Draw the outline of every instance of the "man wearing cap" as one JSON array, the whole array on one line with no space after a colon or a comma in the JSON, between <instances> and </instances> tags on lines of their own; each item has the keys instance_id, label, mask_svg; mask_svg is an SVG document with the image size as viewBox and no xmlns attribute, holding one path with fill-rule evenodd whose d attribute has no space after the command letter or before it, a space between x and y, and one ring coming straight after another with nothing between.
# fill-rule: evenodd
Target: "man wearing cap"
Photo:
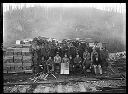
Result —
<instances>
[{"instance_id":1,"label":"man wearing cap","mask_svg":"<svg viewBox=\"0 0 128 94\"><path fill-rule=\"evenodd\" d=\"M101 63L102 68L105 70L108 66L108 61L107 63L108 55L108 51L104 48L103 47L100 51Z\"/></svg>"},{"instance_id":2,"label":"man wearing cap","mask_svg":"<svg viewBox=\"0 0 128 94\"><path fill-rule=\"evenodd\" d=\"M82 61L81 56L80 58L78 53L74 59L74 66L73 66L76 71L76 68L79 67L80 69Z\"/></svg>"},{"instance_id":3,"label":"man wearing cap","mask_svg":"<svg viewBox=\"0 0 128 94\"><path fill-rule=\"evenodd\" d=\"M71 75L73 71L73 58L70 54L69 59L70 63L69 64L69 71Z\"/></svg>"},{"instance_id":4,"label":"man wearing cap","mask_svg":"<svg viewBox=\"0 0 128 94\"><path fill-rule=\"evenodd\" d=\"M69 65L68 67L69 63L69 59L65 53L63 60L62 58L62 63L64 64L64 68L62 65L63 70L62 68L61 74L69 74Z\"/></svg>"},{"instance_id":5,"label":"man wearing cap","mask_svg":"<svg viewBox=\"0 0 128 94\"><path fill-rule=\"evenodd\" d=\"M54 69L54 62L50 56L46 63L47 67L47 68L48 74L50 70L55 70ZM52 69L50 69L50 68L51 68Z\"/></svg>"},{"instance_id":6,"label":"man wearing cap","mask_svg":"<svg viewBox=\"0 0 128 94\"><path fill-rule=\"evenodd\" d=\"M92 54L91 52L91 61L94 67L94 71L96 75L97 73L97 68L98 66L98 71L99 71L101 75L102 73L102 71L100 59L100 55L96 50L94 47Z\"/></svg>"},{"instance_id":7,"label":"man wearing cap","mask_svg":"<svg viewBox=\"0 0 128 94\"><path fill-rule=\"evenodd\" d=\"M57 54L54 58L55 68L55 72L58 73L59 73L61 60L61 56L60 58L58 51Z\"/></svg>"},{"instance_id":8,"label":"man wearing cap","mask_svg":"<svg viewBox=\"0 0 128 94\"><path fill-rule=\"evenodd\" d=\"M83 68L84 74L86 74L87 69L90 69L91 62L91 58L90 54L86 49L85 52L84 51L83 56L84 60L82 64Z\"/></svg>"}]
</instances>

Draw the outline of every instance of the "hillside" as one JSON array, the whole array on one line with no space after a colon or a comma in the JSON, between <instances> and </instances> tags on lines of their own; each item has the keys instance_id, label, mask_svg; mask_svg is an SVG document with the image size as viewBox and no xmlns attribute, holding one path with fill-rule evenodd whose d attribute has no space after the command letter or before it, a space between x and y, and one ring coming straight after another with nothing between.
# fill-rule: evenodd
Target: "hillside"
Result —
<instances>
[{"instance_id":1,"label":"hillside","mask_svg":"<svg viewBox=\"0 0 128 94\"><path fill-rule=\"evenodd\" d=\"M117 51L122 51L126 49L125 44L126 46L125 39L125 33L126 31L124 30L126 23L125 25L126 18L121 14L112 12L108 12L92 8L47 8L47 9L43 7L35 7L25 8L25 6L22 10L16 9L18 10L9 10L11 11L5 13L4 16L4 35L3 42L4 46L8 46L13 43L15 43L15 40L19 39L28 38L32 38L38 36L52 37L56 38L60 40L64 38L75 38L79 37L81 38L90 37L94 39L99 40L103 42L108 42L107 49L112 52Z\"/></svg>"}]
</instances>

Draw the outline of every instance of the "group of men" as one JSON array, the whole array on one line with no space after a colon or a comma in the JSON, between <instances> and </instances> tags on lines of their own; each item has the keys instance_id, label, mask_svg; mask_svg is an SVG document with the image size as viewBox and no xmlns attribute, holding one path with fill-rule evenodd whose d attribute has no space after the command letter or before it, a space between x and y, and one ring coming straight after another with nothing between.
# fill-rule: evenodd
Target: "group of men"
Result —
<instances>
[{"instance_id":1,"label":"group of men","mask_svg":"<svg viewBox=\"0 0 128 94\"><path fill-rule=\"evenodd\" d=\"M50 48L48 52L46 52L49 47L48 48L48 43L46 48L45 46L44 44L38 47L37 48L37 49L33 51L33 67L34 73L39 73L37 72L43 71L45 73L49 71L50 69L49 70L50 67L52 71L53 69L54 71L54 72L59 74L61 69L61 63L69 63L69 74L72 74L81 72L85 74L86 74L88 69L93 69L95 74L99 73L102 74L102 69L103 69L108 66L107 62L108 54L107 50L104 48L101 49L96 47L90 47L86 44L87 45L83 45L80 43L77 44L79 45L73 45L73 43L69 43L71 44L67 46L66 44L60 46L60 45L55 46L55 45L51 47ZM38 66L41 64L43 65L43 69L42 69ZM98 72L97 70L98 67Z\"/></svg>"}]
</instances>

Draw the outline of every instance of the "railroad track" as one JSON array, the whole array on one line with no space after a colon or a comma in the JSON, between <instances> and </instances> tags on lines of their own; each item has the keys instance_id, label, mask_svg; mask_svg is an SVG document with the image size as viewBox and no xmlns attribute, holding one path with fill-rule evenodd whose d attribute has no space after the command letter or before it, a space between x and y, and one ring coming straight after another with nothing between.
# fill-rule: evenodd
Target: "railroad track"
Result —
<instances>
[{"instance_id":1,"label":"railroad track","mask_svg":"<svg viewBox=\"0 0 128 94\"><path fill-rule=\"evenodd\" d=\"M36 85L41 84L49 84L58 83L62 83L75 82L80 82L91 81L95 81L106 80L104 81L109 80L126 80L122 78L123 77L117 78L103 77L94 77L97 79L92 79L88 80L90 79L84 80L82 80L82 77L77 79L73 79L58 81L50 81L52 82L45 81L41 82L43 81L39 82L41 81L37 82L39 81L33 82L35 81L31 82L22 82L18 83L20 82L16 83L6 83L2 84L5 86L18 85L33 85L33 84L35 85L38 84Z\"/></svg>"},{"instance_id":2,"label":"railroad track","mask_svg":"<svg viewBox=\"0 0 128 94\"><path fill-rule=\"evenodd\" d=\"M111 85L110 80L109 82L108 80L108 82L104 82L99 80L95 81L97 80L93 80L91 81L85 82L84 80L83 82L81 81L82 82L75 81L75 83L71 82L71 83L67 81L68 82L64 81L60 81L51 83L45 82L47 83L42 82L36 83L29 83L25 84L17 83L19 84L14 83L10 85L12 86L10 86L6 84L4 87L8 88L11 87L10 93L11 92L13 92L11 93L16 92L14 93L19 92L18 89L21 93L22 92L22 90L25 94L26 90L24 92L23 90L25 89L21 89L21 91L20 88L30 87L32 89L28 91L32 93L46 93L53 92L51 93L58 92L56 93L62 92L60 93L64 92L62 93L68 92L72 93L73 92L112 92L110 93L115 92L121 92L125 93L126 91L126 86L117 86L115 85L115 87L112 85L113 86L114 87L109 86L110 85ZM114 79L113 81L111 81L112 82L114 83L111 84L114 84L115 84Z\"/></svg>"}]
</instances>

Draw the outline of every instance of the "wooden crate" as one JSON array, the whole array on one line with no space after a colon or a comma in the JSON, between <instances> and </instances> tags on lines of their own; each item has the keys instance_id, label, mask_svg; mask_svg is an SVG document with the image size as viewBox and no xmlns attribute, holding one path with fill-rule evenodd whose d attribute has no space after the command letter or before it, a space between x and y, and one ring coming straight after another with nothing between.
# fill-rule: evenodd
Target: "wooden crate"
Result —
<instances>
[{"instance_id":1,"label":"wooden crate","mask_svg":"<svg viewBox=\"0 0 128 94\"><path fill-rule=\"evenodd\" d=\"M22 54L22 52L14 52L14 56L21 56Z\"/></svg>"},{"instance_id":2,"label":"wooden crate","mask_svg":"<svg viewBox=\"0 0 128 94\"><path fill-rule=\"evenodd\" d=\"M14 61L13 62L14 57L12 56L5 56L3 59L3 63L13 63Z\"/></svg>"},{"instance_id":3,"label":"wooden crate","mask_svg":"<svg viewBox=\"0 0 128 94\"><path fill-rule=\"evenodd\" d=\"M19 72L23 72L23 66L15 66L15 72L18 73Z\"/></svg>"},{"instance_id":4,"label":"wooden crate","mask_svg":"<svg viewBox=\"0 0 128 94\"><path fill-rule=\"evenodd\" d=\"M31 48L22 48L22 55L25 56L31 56L32 55L30 49Z\"/></svg>"},{"instance_id":5,"label":"wooden crate","mask_svg":"<svg viewBox=\"0 0 128 94\"><path fill-rule=\"evenodd\" d=\"M25 63L32 63L32 57L30 56L23 56L22 62Z\"/></svg>"},{"instance_id":6,"label":"wooden crate","mask_svg":"<svg viewBox=\"0 0 128 94\"><path fill-rule=\"evenodd\" d=\"M23 63L23 69L26 70L31 70L32 63Z\"/></svg>"},{"instance_id":7,"label":"wooden crate","mask_svg":"<svg viewBox=\"0 0 128 94\"><path fill-rule=\"evenodd\" d=\"M7 73L7 69L6 71L4 68L3 73Z\"/></svg>"},{"instance_id":8,"label":"wooden crate","mask_svg":"<svg viewBox=\"0 0 128 94\"><path fill-rule=\"evenodd\" d=\"M10 64L10 68L6 71L8 71L8 73L17 73L15 71L15 67L11 65Z\"/></svg>"},{"instance_id":9,"label":"wooden crate","mask_svg":"<svg viewBox=\"0 0 128 94\"><path fill-rule=\"evenodd\" d=\"M10 71L10 65L6 63L5 62L3 69L4 70L8 71L6 72Z\"/></svg>"},{"instance_id":10,"label":"wooden crate","mask_svg":"<svg viewBox=\"0 0 128 94\"><path fill-rule=\"evenodd\" d=\"M25 73L33 73L33 71L31 70L24 70Z\"/></svg>"},{"instance_id":11,"label":"wooden crate","mask_svg":"<svg viewBox=\"0 0 128 94\"><path fill-rule=\"evenodd\" d=\"M14 55L22 55L22 48L15 48L14 51Z\"/></svg>"},{"instance_id":12,"label":"wooden crate","mask_svg":"<svg viewBox=\"0 0 128 94\"><path fill-rule=\"evenodd\" d=\"M3 64L3 70L8 70L8 66L5 64L7 63Z\"/></svg>"},{"instance_id":13,"label":"wooden crate","mask_svg":"<svg viewBox=\"0 0 128 94\"><path fill-rule=\"evenodd\" d=\"M22 56L14 56L14 63L22 63Z\"/></svg>"},{"instance_id":14,"label":"wooden crate","mask_svg":"<svg viewBox=\"0 0 128 94\"><path fill-rule=\"evenodd\" d=\"M14 54L14 52L12 51L6 51L5 54L5 56L13 56Z\"/></svg>"},{"instance_id":15,"label":"wooden crate","mask_svg":"<svg viewBox=\"0 0 128 94\"><path fill-rule=\"evenodd\" d=\"M22 55L25 56L32 56L31 52L22 52Z\"/></svg>"},{"instance_id":16,"label":"wooden crate","mask_svg":"<svg viewBox=\"0 0 128 94\"><path fill-rule=\"evenodd\" d=\"M32 63L23 63L23 66L32 66Z\"/></svg>"},{"instance_id":17,"label":"wooden crate","mask_svg":"<svg viewBox=\"0 0 128 94\"><path fill-rule=\"evenodd\" d=\"M22 47L25 48L30 48L31 46L31 44L23 44Z\"/></svg>"},{"instance_id":18,"label":"wooden crate","mask_svg":"<svg viewBox=\"0 0 128 94\"><path fill-rule=\"evenodd\" d=\"M14 44L13 47L18 48L22 48L24 46L21 44Z\"/></svg>"},{"instance_id":19,"label":"wooden crate","mask_svg":"<svg viewBox=\"0 0 128 94\"><path fill-rule=\"evenodd\" d=\"M23 70L31 70L31 66L23 66Z\"/></svg>"}]
</instances>

